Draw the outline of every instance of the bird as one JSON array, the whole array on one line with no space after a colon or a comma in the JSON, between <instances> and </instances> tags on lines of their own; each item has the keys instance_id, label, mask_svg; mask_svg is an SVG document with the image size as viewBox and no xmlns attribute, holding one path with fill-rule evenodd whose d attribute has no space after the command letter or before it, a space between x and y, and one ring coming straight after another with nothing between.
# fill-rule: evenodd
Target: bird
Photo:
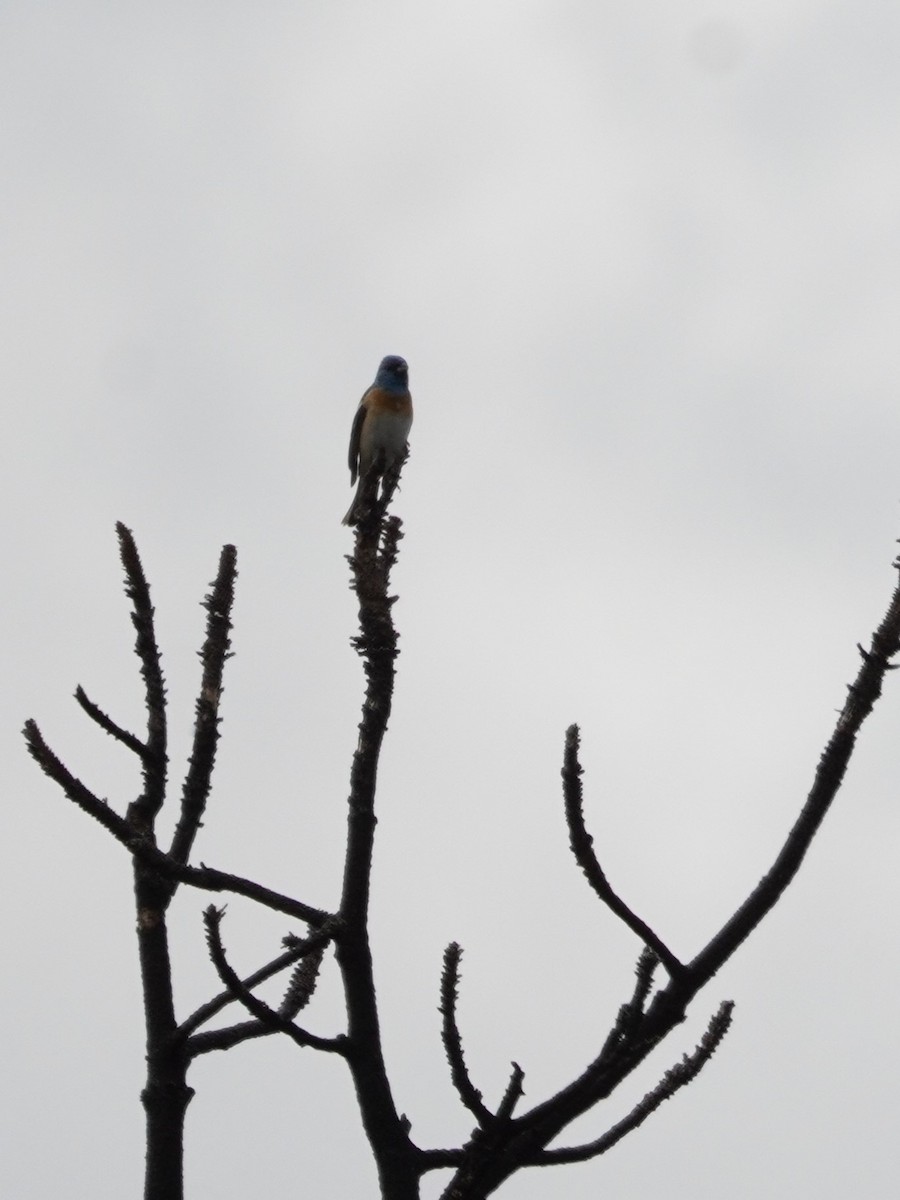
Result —
<instances>
[{"instance_id":1,"label":"bird","mask_svg":"<svg viewBox=\"0 0 900 1200\"><path fill-rule=\"evenodd\" d=\"M367 500L372 501L378 480L401 461L405 453L413 416L412 398L408 386L408 364L401 356L389 355L382 359L374 381L362 396L352 425L348 458L352 485L358 481L355 497L342 523L351 527L358 523Z\"/></svg>"}]
</instances>

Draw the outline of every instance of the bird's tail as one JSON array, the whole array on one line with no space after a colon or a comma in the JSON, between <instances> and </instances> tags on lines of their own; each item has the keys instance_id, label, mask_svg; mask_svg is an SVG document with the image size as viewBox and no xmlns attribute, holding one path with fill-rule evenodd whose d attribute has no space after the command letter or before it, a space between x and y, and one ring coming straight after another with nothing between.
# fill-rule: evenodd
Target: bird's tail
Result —
<instances>
[{"instance_id":1,"label":"bird's tail","mask_svg":"<svg viewBox=\"0 0 900 1200\"><path fill-rule=\"evenodd\" d=\"M364 479L360 477L355 495L350 507L342 520L342 524L346 526L354 526L359 523L360 515L359 507L363 496L363 487Z\"/></svg>"}]
</instances>

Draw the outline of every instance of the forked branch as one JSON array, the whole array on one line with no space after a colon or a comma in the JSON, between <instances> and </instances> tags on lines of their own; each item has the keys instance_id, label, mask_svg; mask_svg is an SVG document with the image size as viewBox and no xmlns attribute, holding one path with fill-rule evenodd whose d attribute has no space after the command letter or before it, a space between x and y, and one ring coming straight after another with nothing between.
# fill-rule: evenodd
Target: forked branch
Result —
<instances>
[{"instance_id":1,"label":"forked branch","mask_svg":"<svg viewBox=\"0 0 900 1200\"><path fill-rule=\"evenodd\" d=\"M687 1006L774 906L794 877L844 777L860 727L881 694L883 679L900 647L900 584L870 644L818 766L807 800L774 863L745 901L693 959L687 963L613 890L585 824L578 727L567 730L562 774L565 812L572 852L595 894L643 943L630 999L623 1003L591 1062L560 1091L520 1113L524 1074L516 1062L496 1112L489 1110L468 1071L457 1015L460 951L455 942L446 950L441 992L442 1036L455 1088L476 1124L464 1147L421 1150L410 1138L410 1121L396 1109L383 1054L368 923L378 765L391 710L398 645L389 586L402 534L400 521L386 512L399 480L399 470L390 473L362 507L350 561L361 626L354 644L364 663L366 689L350 780L346 850L340 907L334 915L235 875L189 862L208 801L217 743L224 665L229 655L236 561L233 547L225 547L208 597L201 686L196 708L193 745L175 834L168 852L158 847L154 825L167 792L167 700L149 590L131 532L120 524L117 528L145 694L147 733L142 738L117 723L79 688L75 698L90 720L140 759L144 789L121 816L85 784L51 751L33 720L24 729L30 754L71 800L101 824L133 857L147 1028L148 1198L180 1198L182 1122L191 1091L186 1082L187 1064L198 1055L278 1031L301 1046L337 1054L350 1066L362 1119L377 1163L383 1196L392 1200L417 1200L422 1174L433 1169L454 1169L445 1200L483 1200L520 1168L584 1161L605 1153L699 1074L731 1025L732 1002L723 1001L696 1049L670 1070L628 1115L595 1140L571 1148L552 1145L568 1126L609 1096L684 1018ZM205 915L210 955L225 989L178 1024L175 1017L165 916L179 883L211 891L230 891L311 925L309 937L285 939L286 950L242 980L229 962L221 938L222 911L211 906ZM325 949L333 943L343 982L347 1014L347 1033L326 1039L296 1024L296 1017L309 1004ZM233 1001L241 1004L251 1017L224 1029L203 1032L202 1026ZM259 998L256 987L292 967L290 979L277 1009ZM663 966L669 978L653 990L656 965Z\"/></svg>"},{"instance_id":2,"label":"forked branch","mask_svg":"<svg viewBox=\"0 0 900 1200\"><path fill-rule=\"evenodd\" d=\"M125 729L78 688L75 700L94 723L140 759L144 788L121 815L77 777L48 746L35 722L29 719L24 730L29 753L70 800L99 822L132 855L138 943L146 1025L147 1079L142 1095L147 1117L145 1196L150 1200L180 1200L182 1193L183 1120L192 1092L186 1081L188 1063L199 1053L237 1044L274 1028L300 1038L291 1019L309 996L322 949L338 927L326 913L247 879L188 862L208 798L215 755L224 664L230 654L230 615L233 602L237 560L233 546L225 546L205 607L208 615L206 637L201 652L203 671L195 718L192 754L183 792L180 817L169 854L157 846L156 822L167 792L167 716L166 693L149 589L131 531L119 522L117 530L143 686L148 728L144 739ZM229 977L228 999L217 997L179 1026L175 1012L166 916L172 898L181 883L212 891L230 891L319 927L306 945L289 950L283 964L269 964L247 984ZM249 1007L258 1002L249 989L275 970L290 966L306 954L310 965L294 974L280 1011L272 1017L267 1006L257 1007L253 1022L203 1035L195 1030L235 996ZM304 1043L333 1051L339 1043L306 1035ZM222 950L216 960L224 974L230 971Z\"/></svg>"},{"instance_id":3,"label":"forked branch","mask_svg":"<svg viewBox=\"0 0 900 1200\"><path fill-rule=\"evenodd\" d=\"M644 1122L661 1104L694 1079L716 1050L730 1027L734 1002L724 1001L710 1020L708 1027L693 1053L683 1056L682 1061L666 1072L659 1084L646 1095L625 1118L593 1142L580 1146L545 1150L536 1156L532 1165L543 1166L586 1161L604 1153Z\"/></svg>"},{"instance_id":4,"label":"forked branch","mask_svg":"<svg viewBox=\"0 0 900 1200\"><path fill-rule=\"evenodd\" d=\"M900 647L900 584L867 650L860 648L862 664L819 763L809 796L772 867L738 910L690 963L684 964L670 951L664 941L616 895L606 878L584 824L577 727L567 730L563 775L565 807L573 853L596 894L647 946L639 962L635 992L630 1003L623 1006L598 1056L585 1069L580 1076L551 1097L509 1122L507 1129L488 1140L473 1136L444 1195L445 1200L483 1200L522 1166L577 1161L599 1155L641 1123L667 1098L695 1078L721 1041L731 1021L732 1003L724 1001L695 1052L673 1068L630 1114L600 1138L582 1147L548 1149L551 1142L572 1122L608 1096L684 1018L687 1005L775 905L795 875L845 775L859 729L880 695L884 677ZM669 973L669 981L651 996L653 964L658 957Z\"/></svg>"}]
</instances>

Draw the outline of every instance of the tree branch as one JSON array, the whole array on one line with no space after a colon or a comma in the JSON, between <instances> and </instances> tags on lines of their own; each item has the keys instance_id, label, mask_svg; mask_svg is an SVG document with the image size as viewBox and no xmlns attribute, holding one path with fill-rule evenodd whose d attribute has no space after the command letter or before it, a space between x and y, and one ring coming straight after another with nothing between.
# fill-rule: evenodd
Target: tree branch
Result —
<instances>
[{"instance_id":1,"label":"tree branch","mask_svg":"<svg viewBox=\"0 0 900 1200\"><path fill-rule=\"evenodd\" d=\"M441 988L442 1038L451 1073L452 1082L463 1104L475 1117L480 1126L487 1127L494 1118L483 1102L482 1093L474 1087L468 1072L463 1053L461 1036L456 1018L456 1007L459 978L459 965L462 952L460 946L454 942L445 949Z\"/></svg>"},{"instance_id":2,"label":"tree branch","mask_svg":"<svg viewBox=\"0 0 900 1200\"><path fill-rule=\"evenodd\" d=\"M224 911L211 905L204 911L204 920L211 959L224 985L258 1022L274 1031L283 1033L300 1046L343 1055L347 1053L347 1038L342 1035L336 1038L323 1038L304 1030L256 997L244 984L228 962L221 942L220 927Z\"/></svg>"},{"instance_id":3,"label":"tree branch","mask_svg":"<svg viewBox=\"0 0 900 1200\"><path fill-rule=\"evenodd\" d=\"M889 660L900 651L900 587L898 583L882 622L872 635L869 651L860 648L862 664L854 681L848 688L848 694L832 735L820 759L808 797L775 862L744 903L689 965L689 973L696 982L691 995L714 975L775 905L795 876L844 778L861 726L881 695L885 674L893 667ZM900 571L900 559L892 565Z\"/></svg>"},{"instance_id":4,"label":"tree branch","mask_svg":"<svg viewBox=\"0 0 900 1200\"><path fill-rule=\"evenodd\" d=\"M511 1075L505 1092L502 1098L496 1114L497 1122L504 1122L510 1119L517 1104L523 1095L523 1089L524 1073L519 1065L513 1061Z\"/></svg>"},{"instance_id":5,"label":"tree branch","mask_svg":"<svg viewBox=\"0 0 900 1200\"><path fill-rule=\"evenodd\" d=\"M872 639L827 745L801 812L769 871L692 962L685 964L614 891L602 868L584 819L578 727L567 729L562 775L566 817L573 855L596 895L643 943L631 1000L621 1006L599 1053L577 1078L524 1114L513 1116L523 1095L523 1072L516 1062L495 1115L488 1109L468 1072L456 1014L461 950L455 942L445 952L441 992L442 1036L454 1086L478 1125L464 1148L421 1150L409 1138L410 1123L395 1107L383 1055L368 927L377 771L392 704L398 646L388 585L402 535L400 521L386 513L399 481L399 468L387 475L361 508L351 565L361 627L354 645L363 660L366 688L350 780L346 855L340 909L335 916L235 875L188 863L209 797L216 752L224 665L229 655L236 561L234 546L224 546L210 594L205 599L207 623L192 752L182 794L180 816L168 855L155 844L155 822L166 794L167 750L166 694L148 585L131 532L120 523L117 529L148 714L146 743L116 723L78 687L75 698L92 721L142 759L143 791L122 817L71 773L47 745L34 720L25 723L28 752L65 795L105 827L133 856L138 932L147 1032L148 1195L179 1197L183 1116L192 1093L186 1082L187 1064L197 1055L279 1031L299 1045L338 1054L349 1062L365 1129L376 1159L383 1194L394 1200L416 1200L421 1174L431 1169L456 1168L445 1196L454 1200L483 1200L520 1168L585 1161L602 1154L646 1120L667 1099L694 1079L713 1054L730 1026L733 1004L723 1001L695 1050L664 1075L627 1116L587 1145L547 1149L567 1126L610 1095L682 1019L690 1002L777 903L796 874L844 778L860 728L881 694L884 677L900 647L900 583ZM176 1026L166 921L166 910L178 882L210 891L230 891L312 925L310 937L286 941L286 951L242 981L229 963L221 939L222 911L210 905L205 915L210 956L226 989ZM333 940L346 996L348 1033L323 1039L294 1023L313 993L322 957ZM255 994L254 987L293 965L281 1006L273 1009ZM242 1004L252 1018L216 1031L198 1030L233 1000ZM660 962L670 977L654 994L653 973Z\"/></svg>"},{"instance_id":6,"label":"tree branch","mask_svg":"<svg viewBox=\"0 0 900 1200\"><path fill-rule=\"evenodd\" d=\"M617 1017L599 1057L601 1061L608 1061L615 1052L626 1045L630 1045L633 1037L639 1027L652 986L653 976L658 960L654 952L645 946L642 950L637 962L635 970L636 982L631 1000L620 1007Z\"/></svg>"},{"instance_id":7,"label":"tree branch","mask_svg":"<svg viewBox=\"0 0 900 1200\"><path fill-rule=\"evenodd\" d=\"M319 927L331 918L331 914L239 876L203 865L196 867L175 862L164 852L154 845L142 839L131 839L126 844L135 857L158 871L160 875L206 891L227 892L246 897L270 909L306 922L314 927Z\"/></svg>"},{"instance_id":8,"label":"tree branch","mask_svg":"<svg viewBox=\"0 0 900 1200\"><path fill-rule=\"evenodd\" d=\"M434 1148L419 1150L418 1155L419 1168L423 1174L433 1170L457 1168L464 1162L465 1150L461 1148Z\"/></svg>"},{"instance_id":9,"label":"tree branch","mask_svg":"<svg viewBox=\"0 0 900 1200\"><path fill-rule=\"evenodd\" d=\"M124 745L144 761L150 756L145 744L133 734L126 730L115 722L88 697L83 688L79 685L76 689L75 696L77 702L91 719L103 730Z\"/></svg>"},{"instance_id":10,"label":"tree branch","mask_svg":"<svg viewBox=\"0 0 900 1200\"><path fill-rule=\"evenodd\" d=\"M363 661L366 683L358 741L351 767L347 836L342 893L339 914L345 924L336 942L336 956L343 983L348 1016L349 1064L354 1081L362 1122L376 1161L382 1192L393 1200L417 1200L420 1170L406 1120L397 1111L384 1063L368 927L368 913L373 845L376 820L374 810L378 762L391 710L397 652L397 635L392 618L393 597L388 596L391 569L395 563L402 534L400 519L383 515L399 479L398 470L385 480L382 498L359 514L353 555L348 558L359 607L360 632L352 643Z\"/></svg>"},{"instance_id":11,"label":"tree branch","mask_svg":"<svg viewBox=\"0 0 900 1200\"><path fill-rule=\"evenodd\" d=\"M300 961L294 968L278 1013L286 1019L292 1019L307 1006L314 993L324 955L325 942L314 948L307 947Z\"/></svg>"},{"instance_id":12,"label":"tree branch","mask_svg":"<svg viewBox=\"0 0 900 1200\"><path fill-rule=\"evenodd\" d=\"M281 1030L276 1027L263 1024L254 1017L219 1029L200 1031L190 1036L186 1044L186 1054L190 1060L218 1051L228 1051L245 1042L279 1034ZM239 1002L238 997L231 994L230 1001Z\"/></svg>"},{"instance_id":13,"label":"tree branch","mask_svg":"<svg viewBox=\"0 0 900 1200\"><path fill-rule=\"evenodd\" d=\"M297 938L290 936L283 940L287 948L279 955L242 980L243 987L252 989L293 965L306 956L320 956L333 937L337 925L336 921L328 921L307 938ZM176 1034L183 1039L187 1039L237 998L230 990L225 990L198 1008L180 1024Z\"/></svg>"},{"instance_id":14,"label":"tree branch","mask_svg":"<svg viewBox=\"0 0 900 1200\"><path fill-rule=\"evenodd\" d=\"M192 1055L259 1035L246 1025L207 1037L205 1047L198 1034L186 1053L189 1036L176 1023L166 916L178 882L214 890L227 889L321 927L329 915L242 878L186 865L208 796L215 753L223 665L228 655L235 563L234 547L225 546L212 592L206 599L209 623L202 653L204 669L200 697L197 704L193 751L183 794L181 819L174 835L172 855L167 855L156 846L155 822L166 796L167 766L166 696L149 590L131 532L120 522L117 529L143 682L148 725L145 743L118 725L78 688L75 697L88 717L141 758L144 789L121 817L74 775L48 747L34 720L26 722L24 731L29 753L72 801L97 820L132 854L138 944L145 1015L147 1075L142 1097L147 1123L145 1195L153 1200L180 1200L183 1190L182 1172L184 1113L193 1094L185 1076ZM239 999L253 1011L261 1029L275 1028L320 1049L342 1050L342 1042L318 1039L302 1031L283 1015L298 1010L313 988L315 969L313 965L293 977L279 1013L273 1014L238 981L230 980ZM222 953L220 965L230 971ZM289 961L299 957L296 947Z\"/></svg>"},{"instance_id":15,"label":"tree branch","mask_svg":"<svg viewBox=\"0 0 900 1200\"><path fill-rule=\"evenodd\" d=\"M200 654L203 670L200 692L197 700L193 747L188 771L183 788L180 815L169 854L175 861L186 863L199 830L209 793L219 733L218 709L223 689L222 682L225 661L230 657L231 612L234 600L234 586L237 574L235 546L226 544L221 553L217 575L203 603L208 613L206 636Z\"/></svg>"},{"instance_id":16,"label":"tree branch","mask_svg":"<svg viewBox=\"0 0 900 1200\"><path fill-rule=\"evenodd\" d=\"M70 772L47 745L36 723L28 719L23 729L28 751L45 773L60 786L66 796L101 824L139 861L167 879L188 884L201 890L220 892L226 891L243 896L273 910L319 927L331 918L327 912L269 889L248 879L203 865L195 867L176 862L145 836L137 836L129 823Z\"/></svg>"},{"instance_id":17,"label":"tree branch","mask_svg":"<svg viewBox=\"0 0 900 1200\"><path fill-rule=\"evenodd\" d=\"M684 972L684 966L652 929L619 898L610 885L593 849L593 839L587 831L584 821L581 776L583 772L578 758L579 732L577 725L572 724L566 732L564 763L562 771L566 817L570 834L570 845L577 861L590 885L600 900L652 949L671 976L676 977Z\"/></svg>"},{"instance_id":18,"label":"tree branch","mask_svg":"<svg viewBox=\"0 0 900 1200\"><path fill-rule=\"evenodd\" d=\"M509 1124L506 1134L488 1146L472 1138L454 1177L443 1195L449 1200L482 1200L522 1166L553 1161L546 1147L566 1126L609 1095L684 1018L686 1006L773 907L795 875L843 779L861 725L880 696L884 675L894 665L889 661L900 649L900 585L896 586L885 617L873 635L869 650L861 650L863 661L817 769L810 795L774 864L748 898L696 958L686 966L670 955L667 963L664 945L638 919L628 920L628 913L618 913L664 962L671 977L643 1010L650 992L649 963L639 970L635 1007L625 1006L599 1056L571 1083ZM596 892L608 905L611 891L583 830L577 730L574 726L567 733L564 779L568 821L576 857ZM623 1123L603 1137L617 1140L648 1115L663 1098L692 1077L692 1063L701 1065L720 1041L730 1019L730 1002L724 1003L696 1054L661 1083Z\"/></svg>"},{"instance_id":19,"label":"tree branch","mask_svg":"<svg viewBox=\"0 0 900 1200\"><path fill-rule=\"evenodd\" d=\"M148 719L145 753L141 755L143 765L144 793L129 806L127 818L134 827L143 830L150 829L165 799L167 772L167 737L166 692L161 665L161 658L155 635L154 610L150 600L150 592L132 533L121 521L116 524L121 560L126 576L126 593L132 604L132 622L136 631L135 649L141 664L141 673L145 686L145 701Z\"/></svg>"},{"instance_id":20,"label":"tree branch","mask_svg":"<svg viewBox=\"0 0 900 1200\"><path fill-rule=\"evenodd\" d=\"M67 797L102 825L120 841L126 844L134 837L134 829L103 800L98 797L79 779L70 772L45 742L39 728L34 720L30 719L25 722L23 731L28 751L44 773L59 786Z\"/></svg>"},{"instance_id":21,"label":"tree branch","mask_svg":"<svg viewBox=\"0 0 900 1200\"><path fill-rule=\"evenodd\" d=\"M534 1157L530 1165L543 1166L586 1161L604 1153L630 1132L640 1126L661 1104L694 1079L718 1047L730 1027L733 1005L732 1001L724 1001L712 1018L700 1042L692 1054L683 1056L682 1061L666 1072L659 1084L638 1103L629 1115L593 1142L581 1146L544 1150Z\"/></svg>"}]
</instances>

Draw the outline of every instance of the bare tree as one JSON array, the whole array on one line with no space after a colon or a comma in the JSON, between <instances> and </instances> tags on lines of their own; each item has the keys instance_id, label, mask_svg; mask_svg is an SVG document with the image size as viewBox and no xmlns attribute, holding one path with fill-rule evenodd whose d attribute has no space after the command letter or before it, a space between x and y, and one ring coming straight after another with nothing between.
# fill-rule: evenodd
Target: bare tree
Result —
<instances>
[{"instance_id":1,"label":"bare tree","mask_svg":"<svg viewBox=\"0 0 900 1200\"><path fill-rule=\"evenodd\" d=\"M274 1033L342 1060L349 1070L385 1200L414 1200L427 1171L452 1170L445 1200L482 1200L522 1168L586 1161L603 1154L696 1076L716 1050L730 1025L733 1004L725 1000L713 1015L698 1046L670 1069L629 1115L585 1145L556 1145L568 1125L604 1100L685 1017L689 1004L774 906L794 877L843 779L860 727L880 696L884 676L900 646L900 585L867 649L859 646L862 664L818 764L809 795L773 864L743 903L689 962L680 960L661 937L612 889L584 824L578 727L566 731L562 773L565 816L573 854L595 895L642 943L632 990L595 1056L569 1084L526 1111L518 1111L523 1095L523 1071L513 1062L505 1092L496 1104L487 1103L468 1070L456 1010L461 950L455 942L446 949L440 993L444 1047L458 1098L473 1117L472 1134L463 1146L425 1149L412 1141L410 1121L396 1109L382 1048L368 929L368 918L378 761L392 703L397 645L389 586L402 534L400 521L388 511L400 471L387 478L381 498L370 496L349 561L359 608L360 629L354 644L364 663L366 683L358 745L352 759L342 896L337 912L327 912L237 875L190 861L209 795L219 732L219 706L225 662L230 655L230 619L236 575L236 549L226 545L206 603L207 621L192 748L176 828L168 848L157 844L156 821L170 793L167 775L167 703L150 595L132 533L119 523L117 529L145 694L147 732L141 737L118 725L78 687L75 698L91 720L139 758L143 775L142 791L120 815L71 772L50 749L33 720L24 726L29 752L65 795L104 827L132 855L147 1046L147 1078L142 1094L147 1132L145 1200L180 1200L183 1194L184 1116L193 1092L186 1077L197 1056ZM230 964L222 937L223 910L211 906L204 912L209 952L224 989L192 1013L179 1018L174 1008L167 910L182 884L206 891L238 895L306 924L308 936L284 938L284 951L243 979ZM346 1010L346 1031L335 1037L320 1037L299 1022L330 947L342 979ZM266 979L290 971L280 1006L265 1003L255 991ZM204 1029L211 1019L236 1002L248 1015L225 1028Z\"/></svg>"}]
</instances>

